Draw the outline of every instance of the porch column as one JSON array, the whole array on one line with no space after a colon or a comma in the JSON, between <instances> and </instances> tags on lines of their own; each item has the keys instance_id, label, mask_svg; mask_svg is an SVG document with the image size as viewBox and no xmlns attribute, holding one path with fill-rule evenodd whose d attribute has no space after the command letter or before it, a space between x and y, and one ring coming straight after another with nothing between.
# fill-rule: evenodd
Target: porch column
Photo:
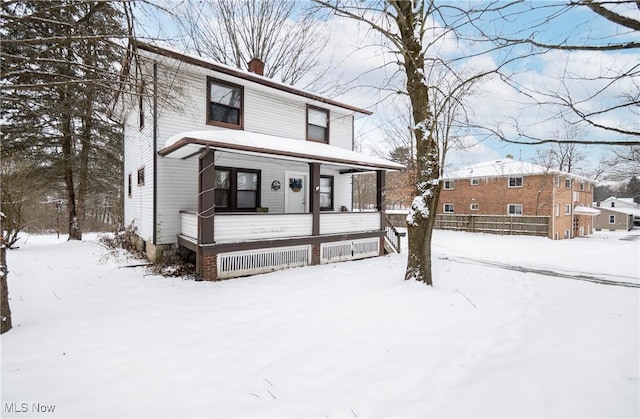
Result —
<instances>
[{"instance_id":1,"label":"porch column","mask_svg":"<svg viewBox=\"0 0 640 419\"><path fill-rule=\"evenodd\" d=\"M309 207L312 214L312 236L320 236L320 163L309 163L309 170L310 187L309 196ZM312 256L311 265L320 265L320 243L312 244Z\"/></svg>"},{"instance_id":2,"label":"porch column","mask_svg":"<svg viewBox=\"0 0 640 419\"><path fill-rule=\"evenodd\" d=\"M200 279L209 280L213 280L217 279L216 259L218 255L214 254L204 255L201 245L212 244L214 241L214 225L215 203L215 152L208 148L203 150L199 157L198 186L198 206L197 210L198 232L197 244L198 248L196 255L196 267L197 273Z\"/></svg>"},{"instance_id":3,"label":"porch column","mask_svg":"<svg viewBox=\"0 0 640 419\"><path fill-rule=\"evenodd\" d=\"M317 237L320 233L320 163L310 163L310 191L309 195L310 203L310 210L313 214L312 229L312 235Z\"/></svg>"},{"instance_id":4,"label":"porch column","mask_svg":"<svg viewBox=\"0 0 640 419\"><path fill-rule=\"evenodd\" d=\"M380 215L380 230L386 230L385 200L386 190L385 192L386 184L386 171L382 170L376 170L376 208ZM383 237L380 241L380 255L384 255L385 250L384 247L385 243Z\"/></svg>"}]
</instances>

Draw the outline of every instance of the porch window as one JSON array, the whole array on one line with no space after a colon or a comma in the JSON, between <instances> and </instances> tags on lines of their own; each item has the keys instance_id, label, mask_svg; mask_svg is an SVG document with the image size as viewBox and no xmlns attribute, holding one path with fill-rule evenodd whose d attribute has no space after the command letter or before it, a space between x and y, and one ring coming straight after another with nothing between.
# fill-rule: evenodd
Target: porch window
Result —
<instances>
[{"instance_id":1,"label":"porch window","mask_svg":"<svg viewBox=\"0 0 640 419\"><path fill-rule=\"evenodd\" d=\"M258 173L254 171L249 172L237 171L237 209L254 209L257 207L258 187Z\"/></svg>"},{"instance_id":2,"label":"porch window","mask_svg":"<svg viewBox=\"0 0 640 419\"><path fill-rule=\"evenodd\" d=\"M329 143L329 110L318 108L310 106L307 106L307 140Z\"/></svg>"},{"instance_id":3,"label":"porch window","mask_svg":"<svg viewBox=\"0 0 640 419\"><path fill-rule=\"evenodd\" d=\"M333 186L334 176L326 176L324 175L320 177L320 210L325 211L333 211Z\"/></svg>"},{"instance_id":4,"label":"porch window","mask_svg":"<svg viewBox=\"0 0 640 419\"><path fill-rule=\"evenodd\" d=\"M443 207L444 214L445 213L454 213L454 204L450 203L445 203Z\"/></svg>"},{"instance_id":5,"label":"porch window","mask_svg":"<svg viewBox=\"0 0 640 419\"><path fill-rule=\"evenodd\" d=\"M511 215L522 215L523 213L523 205L521 204L509 204L508 207L508 214Z\"/></svg>"},{"instance_id":6,"label":"porch window","mask_svg":"<svg viewBox=\"0 0 640 419\"><path fill-rule=\"evenodd\" d=\"M513 187L522 187L523 185L523 177L519 176L521 177L509 177L508 181L508 185L510 188Z\"/></svg>"},{"instance_id":7,"label":"porch window","mask_svg":"<svg viewBox=\"0 0 640 419\"><path fill-rule=\"evenodd\" d=\"M260 170L216 167L215 204L217 211L251 211L260 206Z\"/></svg>"},{"instance_id":8,"label":"porch window","mask_svg":"<svg viewBox=\"0 0 640 419\"><path fill-rule=\"evenodd\" d=\"M216 168L215 175L216 173L215 196L215 205L217 209L228 209L230 206L230 187L231 189L230 180L230 170L221 170Z\"/></svg>"},{"instance_id":9,"label":"porch window","mask_svg":"<svg viewBox=\"0 0 640 419\"><path fill-rule=\"evenodd\" d=\"M243 88L240 86L214 79L208 77L207 92L208 101L207 118L207 124L216 125L231 128L237 128L241 129L243 124Z\"/></svg>"}]
</instances>

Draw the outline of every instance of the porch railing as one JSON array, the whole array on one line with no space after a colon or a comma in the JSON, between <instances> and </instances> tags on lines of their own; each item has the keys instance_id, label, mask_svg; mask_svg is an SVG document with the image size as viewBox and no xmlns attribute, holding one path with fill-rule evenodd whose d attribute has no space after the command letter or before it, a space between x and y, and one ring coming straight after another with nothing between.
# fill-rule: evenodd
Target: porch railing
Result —
<instances>
[{"instance_id":1,"label":"porch railing","mask_svg":"<svg viewBox=\"0 0 640 419\"><path fill-rule=\"evenodd\" d=\"M245 214L216 214L214 220L215 243L223 243L308 236L312 235L312 227L313 217L311 213L296 214L251 213ZM337 212L320 214L320 234L328 234L349 233L380 230L380 212ZM194 211L181 211L181 234L193 238L197 238L197 217Z\"/></svg>"},{"instance_id":2,"label":"porch railing","mask_svg":"<svg viewBox=\"0 0 640 419\"><path fill-rule=\"evenodd\" d=\"M385 228L386 232L385 239L386 243L397 253L401 253L401 237L405 237L405 233L399 232L395 226L394 226L389 218L385 216Z\"/></svg>"}]
</instances>

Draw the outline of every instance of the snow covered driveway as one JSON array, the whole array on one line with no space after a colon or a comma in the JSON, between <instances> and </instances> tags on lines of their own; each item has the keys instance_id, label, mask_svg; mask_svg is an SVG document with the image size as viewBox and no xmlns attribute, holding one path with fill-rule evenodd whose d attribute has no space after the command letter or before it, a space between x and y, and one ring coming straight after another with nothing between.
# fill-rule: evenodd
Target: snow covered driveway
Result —
<instances>
[{"instance_id":1,"label":"snow covered driveway","mask_svg":"<svg viewBox=\"0 0 640 419\"><path fill-rule=\"evenodd\" d=\"M207 283L145 275L144 269L119 268L128 261L111 257L93 241L69 243L51 236L31 237L22 247L9 253L9 288L15 328L2 337L2 417L282 417L639 417L640 289L598 284L499 268L490 264L522 266L638 282L640 243L603 232L588 238L557 242L533 237L508 237L436 231L434 241L434 288L403 280L406 255L295 269L223 282ZM484 264L458 263L454 259L471 258Z\"/></svg>"}]
</instances>

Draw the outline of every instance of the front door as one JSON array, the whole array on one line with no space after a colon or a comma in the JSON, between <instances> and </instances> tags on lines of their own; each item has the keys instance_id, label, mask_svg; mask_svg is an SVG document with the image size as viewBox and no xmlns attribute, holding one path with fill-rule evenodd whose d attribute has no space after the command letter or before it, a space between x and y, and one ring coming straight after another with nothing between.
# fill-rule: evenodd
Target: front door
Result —
<instances>
[{"instance_id":1,"label":"front door","mask_svg":"<svg viewBox=\"0 0 640 419\"><path fill-rule=\"evenodd\" d=\"M285 185L286 189L285 196L285 207L287 213L306 213L306 208L307 174L299 172L285 172Z\"/></svg>"}]
</instances>

